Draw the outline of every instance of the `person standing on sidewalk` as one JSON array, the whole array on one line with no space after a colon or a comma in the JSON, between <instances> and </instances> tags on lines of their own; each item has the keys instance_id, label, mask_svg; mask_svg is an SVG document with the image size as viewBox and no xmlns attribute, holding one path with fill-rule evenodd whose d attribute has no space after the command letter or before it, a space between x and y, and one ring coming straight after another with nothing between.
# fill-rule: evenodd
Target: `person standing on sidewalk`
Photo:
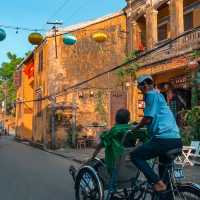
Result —
<instances>
[{"instance_id":1,"label":"person standing on sidewalk","mask_svg":"<svg viewBox=\"0 0 200 200\"><path fill-rule=\"evenodd\" d=\"M182 148L182 144L179 132L179 129L176 123L176 121L163 95L158 91L154 87L154 82L152 77L147 75L148 76L142 76L138 78L138 89L140 89L144 96L145 106L144 112L144 116L138 125L133 127L133 131L142 127L147 126L151 139L147 142L135 149L131 154L131 159L134 164L141 170L146 177L149 183L153 185L154 190L157 192L161 192L167 189L166 183L167 184L169 178L166 174L165 181L161 180L165 171L165 165L159 165L159 176L157 175L147 162L147 160L154 158L159 157L159 162L164 164L170 162L164 154L171 149Z\"/></svg>"}]
</instances>

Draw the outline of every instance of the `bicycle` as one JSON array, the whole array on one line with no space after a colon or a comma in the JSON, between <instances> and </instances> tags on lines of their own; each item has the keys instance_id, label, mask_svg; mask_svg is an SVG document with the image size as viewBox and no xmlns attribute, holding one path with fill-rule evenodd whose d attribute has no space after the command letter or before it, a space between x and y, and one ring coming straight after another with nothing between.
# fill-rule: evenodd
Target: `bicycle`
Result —
<instances>
[{"instance_id":1,"label":"bicycle","mask_svg":"<svg viewBox=\"0 0 200 200\"><path fill-rule=\"evenodd\" d=\"M183 172L181 168L176 168L174 162L176 157L181 154L182 149L174 149L166 152L166 156L170 159L170 163L167 164L165 173L168 173L169 177L168 187L167 191L160 194L155 193L151 185L142 177L142 173L133 165L129 158L129 153L134 149L129 147L130 148L125 148L124 154L116 162L116 166L113 170L111 174L108 173L106 166L103 160L96 158L87 162L77 171L71 166L70 171L74 179L75 183L75 192L76 200L117 200L121 199L128 200L157 200L166 198L172 200L177 200L181 199L186 200L195 200L200 199L200 188L197 184L191 183L183 183L180 181L183 176ZM152 163L152 167L155 167L156 163L156 158Z\"/></svg>"}]
</instances>

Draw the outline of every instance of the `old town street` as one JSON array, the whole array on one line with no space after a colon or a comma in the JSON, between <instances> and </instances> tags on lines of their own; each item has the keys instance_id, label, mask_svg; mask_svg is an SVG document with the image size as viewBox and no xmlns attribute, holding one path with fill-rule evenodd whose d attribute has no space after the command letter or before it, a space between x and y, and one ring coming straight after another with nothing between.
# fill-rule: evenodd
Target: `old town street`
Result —
<instances>
[{"instance_id":1,"label":"old town street","mask_svg":"<svg viewBox=\"0 0 200 200\"><path fill-rule=\"evenodd\" d=\"M71 177L68 172L68 169L71 164L76 164L70 161L28 146L26 145L15 142L11 136L0 137L0 188L1 198L5 200L67 200L73 200L74 193L73 192L73 182Z\"/></svg>"}]
</instances>

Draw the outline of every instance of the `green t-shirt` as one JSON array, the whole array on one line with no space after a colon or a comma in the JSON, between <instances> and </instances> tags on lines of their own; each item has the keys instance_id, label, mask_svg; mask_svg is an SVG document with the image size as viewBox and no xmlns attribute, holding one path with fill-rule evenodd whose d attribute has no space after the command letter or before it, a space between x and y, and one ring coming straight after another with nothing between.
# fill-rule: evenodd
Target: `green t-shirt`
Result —
<instances>
[{"instance_id":1,"label":"green t-shirt","mask_svg":"<svg viewBox=\"0 0 200 200\"><path fill-rule=\"evenodd\" d=\"M114 126L108 131L103 132L100 137L102 145L105 147L105 162L107 166L109 171L110 171L114 168L115 164L115 161L122 155L124 151L124 147L121 142L124 135L131 128L131 124L117 124ZM129 136L128 134L128 136L133 144L132 145L134 146L137 139L139 139L144 142L148 139L147 138L146 129L139 129L141 130L134 131L134 133Z\"/></svg>"}]
</instances>

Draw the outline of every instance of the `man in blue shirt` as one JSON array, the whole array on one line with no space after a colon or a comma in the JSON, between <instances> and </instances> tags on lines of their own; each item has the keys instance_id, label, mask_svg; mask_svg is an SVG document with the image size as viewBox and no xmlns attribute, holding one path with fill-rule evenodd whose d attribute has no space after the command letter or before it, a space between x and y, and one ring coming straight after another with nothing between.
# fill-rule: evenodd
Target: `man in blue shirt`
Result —
<instances>
[{"instance_id":1,"label":"man in blue shirt","mask_svg":"<svg viewBox=\"0 0 200 200\"><path fill-rule=\"evenodd\" d=\"M151 138L150 141L140 146L131 153L131 159L134 164L141 170L151 184L153 184L154 190L158 192L164 191L168 188L165 183L161 178L165 171L164 165L159 165L159 171L160 177L154 171L148 164L146 161L153 158L159 157L159 163L165 163L169 162L165 154L167 151L178 148L182 148L182 144L179 132L179 128L178 128L174 117L170 109L167 104L163 95L158 91L154 89L154 85L153 80L151 76L141 76L138 80L138 87L144 95L145 106L143 119L140 122L134 129L140 128L146 125Z\"/></svg>"}]
</instances>

